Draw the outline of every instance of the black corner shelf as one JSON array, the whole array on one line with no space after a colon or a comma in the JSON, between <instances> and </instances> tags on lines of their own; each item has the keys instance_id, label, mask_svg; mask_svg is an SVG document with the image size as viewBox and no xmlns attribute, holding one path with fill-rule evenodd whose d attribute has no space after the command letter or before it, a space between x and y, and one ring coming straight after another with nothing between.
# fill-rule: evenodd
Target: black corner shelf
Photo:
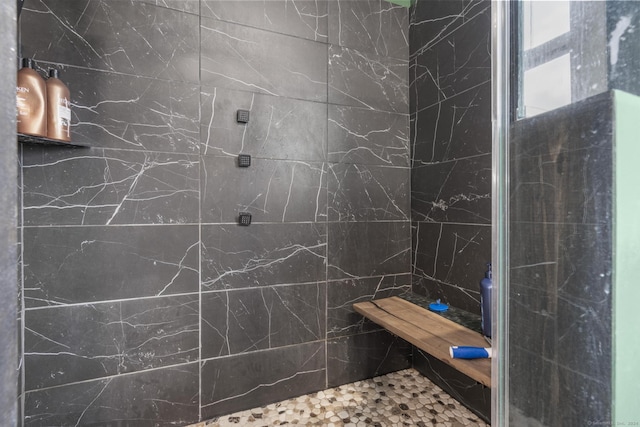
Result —
<instances>
[{"instance_id":1,"label":"black corner shelf","mask_svg":"<svg viewBox=\"0 0 640 427\"><path fill-rule=\"evenodd\" d=\"M18 141L22 143L40 145L59 146L63 146L73 148L87 148L91 146L84 144L80 144L73 142L67 142L48 138L29 135L18 133Z\"/></svg>"}]
</instances>

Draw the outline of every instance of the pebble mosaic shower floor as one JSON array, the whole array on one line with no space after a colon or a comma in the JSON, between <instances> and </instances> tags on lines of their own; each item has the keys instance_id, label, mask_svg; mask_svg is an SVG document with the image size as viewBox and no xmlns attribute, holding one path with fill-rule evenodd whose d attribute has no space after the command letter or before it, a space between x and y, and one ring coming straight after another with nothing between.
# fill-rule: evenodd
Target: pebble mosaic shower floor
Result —
<instances>
[{"instance_id":1,"label":"pebble mosaic shower floor","mask_svg":"<svg viewBox=\"0 0 640 427\"><path fill-rule=\"evenodd\" d=\"M374 426L378 427L397 426L425 427L429 426L448 427L475 426L486 427L485 423L424 376L411 368L382 376L349 384L253 409L242 411L190 426L193 427L244 426L267 427L285 425L347 427Z\"/></svg>"}]
</instances>

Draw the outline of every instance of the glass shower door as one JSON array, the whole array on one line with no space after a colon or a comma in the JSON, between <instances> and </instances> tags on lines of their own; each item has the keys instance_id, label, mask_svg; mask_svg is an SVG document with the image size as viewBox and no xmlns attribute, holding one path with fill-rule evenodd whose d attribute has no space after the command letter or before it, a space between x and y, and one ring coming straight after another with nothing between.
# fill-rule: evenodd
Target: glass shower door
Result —
<instances>
[{"instance_id":1,"label":"glass shower door","mask_svg":"<svg viewBox=\"0 0 640 427\"><path fill-rule=\"evenodd\" d=\"M630 160L640 156L637 142L640 96L640 1L497 1L493 4L493 253L495 277L494 308L495 347L498 355L493 361L493 426L556 426L631 425L640 422L637 406L629 401L640 394L640 375L627 354L637 354L640 341L629 336L635 317L631 305L640 295L628 267L638 263L629 260L640 242L640 227L636 219L640 196L628 184L640 179Z\"/></svg>"}]
</instances>

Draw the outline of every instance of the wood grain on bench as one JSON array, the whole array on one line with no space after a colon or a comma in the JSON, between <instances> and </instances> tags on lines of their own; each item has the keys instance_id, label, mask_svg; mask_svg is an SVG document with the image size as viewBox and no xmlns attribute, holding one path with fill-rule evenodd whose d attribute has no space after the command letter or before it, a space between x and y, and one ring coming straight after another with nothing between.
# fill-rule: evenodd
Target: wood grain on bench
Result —
<instances>
[{"instance_id":1,"label":"wood grain on bench","mask_svg":"<svg viewBox=\"0 0 640 427\"><path fill-rule=\"evenodd\" d=\"M353 304L355 311L422 350L448 364L473 379L486 386L491 388L491 359L476 359L468 360L451 358L449 352L449 346L468 346L487 347L488 343L482 335L419 306L397 297L392 297L372 301Z\"/></svg>"}]
</instances>

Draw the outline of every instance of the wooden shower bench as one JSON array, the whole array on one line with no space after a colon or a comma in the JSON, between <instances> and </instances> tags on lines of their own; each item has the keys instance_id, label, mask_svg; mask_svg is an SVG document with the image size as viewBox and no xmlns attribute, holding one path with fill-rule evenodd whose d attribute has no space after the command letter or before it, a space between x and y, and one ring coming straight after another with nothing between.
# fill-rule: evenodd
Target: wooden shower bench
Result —
<instances>
[{"instance_id":1,"label":"wooden shower bench","mask_svg":"<svg viewBox=\"0 0 640 427\"><path fill-rule=\"evenodd\" d=\"M454 368L487 387L491 387L491 359L454 359L450 357L449 346L467 346L487 347L488 343L481 334L456 323L417 305L397 297L391 297L372 301L353 304L355 311L415 346Z\"/></svg>"}]
</instances>

